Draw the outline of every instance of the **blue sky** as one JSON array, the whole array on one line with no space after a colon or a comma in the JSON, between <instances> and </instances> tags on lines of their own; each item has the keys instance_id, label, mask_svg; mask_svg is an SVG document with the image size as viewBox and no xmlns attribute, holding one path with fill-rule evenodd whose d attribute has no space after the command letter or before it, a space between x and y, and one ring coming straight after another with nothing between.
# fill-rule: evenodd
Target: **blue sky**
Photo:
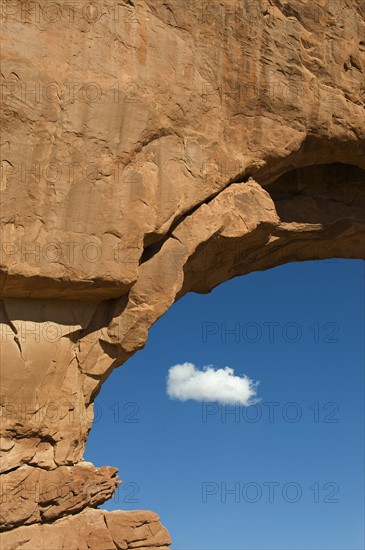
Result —
<instances>
[{"instance_id":1,"label":"blue sky","mask_svg":"<svg viewBox=\"0 0 365 550\"><path fill-rule=\"evenodd\" d=\"M84 457L98 466L111 465L118 467L122 483L115 498L102 506L107 509L150 509L159 513L172 538L174 550L297 550L302 549L359 550L364 548L364 265L361 260L335 260L295 263L237 278L218 287L208 295L189 294L175 304L151 329L147 346L111 375L96 401L96 415ZM211 364L216 369L233 368L235 376L246 376L259 383L257 390L258 403L245 407L214 402L170 400L166 391L166 379L171 366L191 362L199 369Z\"/></svg>"}]
</instances>

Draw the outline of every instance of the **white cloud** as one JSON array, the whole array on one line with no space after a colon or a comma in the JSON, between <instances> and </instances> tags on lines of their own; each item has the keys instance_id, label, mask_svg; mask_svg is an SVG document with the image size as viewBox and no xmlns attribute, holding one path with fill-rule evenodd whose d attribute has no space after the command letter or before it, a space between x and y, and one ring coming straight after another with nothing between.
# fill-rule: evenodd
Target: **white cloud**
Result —
<instances>
[{"instance_id":1,"label":"white cloud","mask_svg":"<svg viewBox=\"0 0 365 550\"><path fill-rule=\"evenodd\" d=\"M246 376L235 376L232 368L227 367L215 370L212 366L207 366L200 370L193 364L187 362L182 364L178 364L171 367L168 372L167 383L167 393L170 398L185 401L190 399L198 401L217 401L222 403L231 404L239 403L240 405L247 406L257 401L256 398L256 389L259 382L255 382Z\"/></svg>"}]
</instances>

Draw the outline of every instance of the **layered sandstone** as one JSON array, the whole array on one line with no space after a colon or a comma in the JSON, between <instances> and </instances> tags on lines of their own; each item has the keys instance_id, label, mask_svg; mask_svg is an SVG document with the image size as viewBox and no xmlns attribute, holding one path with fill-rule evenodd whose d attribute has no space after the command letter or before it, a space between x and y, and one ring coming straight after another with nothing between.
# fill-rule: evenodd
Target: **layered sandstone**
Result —
<instances>
[{"instance_id":1,"label":"layered sandstone","mask_svg":"<svg viewBox=\"0 0 365 550\"><path fill-rule=\"evenodd\" d=\"M110 512L94 509L111 496L118 484L114 468L95 468L81 459L93 416L93 401L106 377L146 343L149 327L178 299L190 291L205 293L229 278L288 262L333 257L364 258L365 115L364 111L365 9L362 0L290 0L257 0L198 2L186 0L84 3L12 2L3 0L1 187L1 319L2 335L1 418L2 524L2 548L66 549L163 548L171 542L153 512ZM26 490L27 483L38 491Z\"/></svg>"},{"instance_id":2,"label":"layered sandstone","mask_svg":"<svg viewBox=\"0 0 365 550\"><path fill-rule=\"evenodd\" d=\"M27 550L46 550L55 548L88 550L92 548L100 550L125 550L129 549L144 550L168 550L171 541L166 530L159 522L159 517L152 512L140 511L129 512L125 511L108 512L88 508L78 515L56 520L53 524L45 523L35 526L25 526L6 533L2 535L2 547L11 550L16 550L21 547Z\"/></svg>"}]
</instances>

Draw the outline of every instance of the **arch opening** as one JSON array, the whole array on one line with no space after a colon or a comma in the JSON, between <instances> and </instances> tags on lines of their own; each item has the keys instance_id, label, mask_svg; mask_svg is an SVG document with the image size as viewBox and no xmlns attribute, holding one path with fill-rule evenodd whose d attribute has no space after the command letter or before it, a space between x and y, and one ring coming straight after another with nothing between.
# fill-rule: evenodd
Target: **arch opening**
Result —
<instances>
[{"instance_id":1,"label":"arch opening","mask_svg":"<svg viewBox=\"0 0 365 550\"><path fill-rule=\"evenodd\" d=\"M129 502L130 485L119 491L118 502L109 502L108 509L145 507L158 510L176 545L180 547L225 547L235 548L276 546L298 548L325 541L329 546L344 540L349 516L344 512L347 505L353 512L355 537L359 542L361 534L361 496L356 490L362 469L361 439L364 398L361 336L364 319L359 294L363 292L363 262L335 260L295 263L225 282L207 296L192 293L176 304L152 327L148 345L114 373L99 398L97 428L101 440L92 432L87 454L88 459L105 461L105 452L100 450L100 441L108 446L112 462L119 465L121 477L138 491ZM201 370L204 365L213 364L215 368L233 367L236 375L246 375L261 382L258 389L259 405L246 408L214 402L170 401L166 394L166 375L171 365L191 361ZM128 403L134 403L138 423L128 422L131 409L122 409ZM285 529L289 521L296 525L296 532ZM270 502L270 481L276 497ZM113 445L108 430L115 433ZM118 436L124 443L118 448ZM331 532L328 524L337 525Z\"/></svg>"}]
</instances>

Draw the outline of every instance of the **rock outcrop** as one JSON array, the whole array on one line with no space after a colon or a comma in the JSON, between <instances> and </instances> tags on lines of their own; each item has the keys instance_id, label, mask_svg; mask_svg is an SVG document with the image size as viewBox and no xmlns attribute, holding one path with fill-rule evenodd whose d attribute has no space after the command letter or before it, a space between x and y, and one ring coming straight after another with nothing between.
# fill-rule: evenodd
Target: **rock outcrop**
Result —
<instances>
[{"instance_id":1,"label":"rock outcrop","mask_svg":"<svg viewBox=\"0 0 365 550\"><path fill-rule=\"evenodd\" d=\"M362 0L257 0L197 2L193 0L148 0L59 3L2 0L2 84L1 195L1 466L2 476L1 547L5 550L23 548L47 550L165 548L171 541L153 512L106 512L95 508L110 497L118 484L114 468L95 468L81 459L93 416L93 402L106 377L146 343L149 328L178 299L190 291L205 293L232 277L294 261L335 257L364 258L365 108L365 7Z\"/></svg>"},{"instance_id":2,"label":"rock outcrop","mask_svg":"<svg viewBox=\"0 0 365 550\"><path fill-rule=\"evenodd\" d=\"M94 548L101 550L125 550L129 549L144 550L168 550L171 541L166 530L159 522L159 517L152 512L140 511L129 512L125 511L108 512L89 508L77 515L57 520L51 524L45 523L35 526L25 526L2 534L2 548L13 550L20 548L28 550L73 549L87 550Z\"/></svg>"}]
</instances>

